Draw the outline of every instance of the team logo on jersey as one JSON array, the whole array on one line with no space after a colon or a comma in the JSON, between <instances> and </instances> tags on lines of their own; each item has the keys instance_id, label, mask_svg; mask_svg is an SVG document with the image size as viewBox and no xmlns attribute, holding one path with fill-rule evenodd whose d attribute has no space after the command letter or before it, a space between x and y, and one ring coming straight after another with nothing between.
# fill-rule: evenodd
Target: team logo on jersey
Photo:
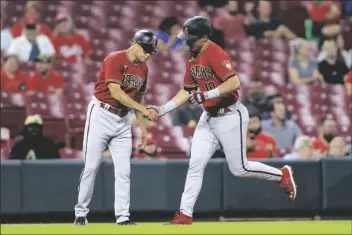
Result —
<instances>
[{"instance_id":1,"label":"team logo on jersey","mask_svg":"<svg viewBox=\"0 0 352 235\"><path fill-rule=\"evenodd\" d=\"M231 66L231 61L227 60L224 60L220 63L226 67L226 68L231 69L232 65Z\"/></svg>"},{"instance_id":2,"label":"team logo on jersey","mask_svg":"<svg viewBox=\"0 0 352 235\"><path fill-rule=\"evenodd\" d=\"M140 90L142 87L144 83L144 80L141 78L133 74L123 74L122 77L122 86L126 88L137 88L135 89Z\"/></svg>"},{"instance_id":3,"label":"team logo on jersey","mask_svg":"<svg viewBox=\"0 0 352 235\"><path fill-rule=\"evenodd\" d=\"M215 75L211 69L212 68L205 67L200 65L196 65L190 69L190 72L193 78L196 79L200 79L207 80L211 79L215 77Z\"/></svg>"}]
</instances>

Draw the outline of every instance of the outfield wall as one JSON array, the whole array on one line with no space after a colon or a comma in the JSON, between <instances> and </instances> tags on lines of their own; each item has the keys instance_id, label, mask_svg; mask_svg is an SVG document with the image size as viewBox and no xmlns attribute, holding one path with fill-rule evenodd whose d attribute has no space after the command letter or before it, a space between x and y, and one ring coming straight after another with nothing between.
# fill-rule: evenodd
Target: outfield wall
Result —
<instances>
[{"instance_id":1,"label":"outfield wall","mask_svg":"<svg viewBox=\"0 0 352 235\"><path fill-rule=\"evenodd\" d=\"M296 182L298 186L298 194L295 202L289 202L284 194L275 183L252 179L235 178L230 172L225 161L221 159L211 160L206 169L202 189L195 209L197 213L213 213L219 215L233 214L237 216L254 216L273 215L278 216L323 215L352 215L352 159L347 157L342 159L326 159L318 161L297 161L267 160L262 162L278 167L288 164L293 167ZM47 214L73 213L73 208L77 199L77 186L83 166L83 162L78 160L50 160L22 161L13 160L9 161L1 161L1 216L28 214L32 213ZM131 187L131 212L135 213L152 212L156 214L160 212L171 213L178 209L184 185L189 160L132 160ZM113 198L114 187L113 164L111 160L104 160L96 179L94 196L90 206L91 212L104 213L113 211Z\"/></svg>"}]
</instances>

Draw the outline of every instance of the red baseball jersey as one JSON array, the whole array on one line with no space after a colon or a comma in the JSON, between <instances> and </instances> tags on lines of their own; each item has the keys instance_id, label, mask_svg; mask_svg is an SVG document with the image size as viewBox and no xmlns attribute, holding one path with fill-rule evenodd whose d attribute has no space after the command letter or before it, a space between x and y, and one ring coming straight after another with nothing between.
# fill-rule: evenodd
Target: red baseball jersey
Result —
<instances>
[{"instance_id":1,"label":"red baseball jersey","mask_svg":"<svg viewBox=\"0 0 352 235\"><path fill-rule=\"evenodd\" d=\"M186 66L186 71L184 79L184 90L190 91L199 88L201 92L211 90L216 88L224 82L229 78L237 74L234 68L233 68L230 56L220 47L216 44L210 41L201 52L194 58L192 55L190 56ZM232 93L224 95L220 97L205 101L203 104L204 108L223 108L228 106L234 103L238 100L239 96L237 91L232 92Z\"/></svg>"},{"instance_id":2,"label":"red baseball jersey","mask_svg":"<svg viewBox=\"0 0 352 235\"><path fill-rule=\"evenodd\" d=\"M75 35L63 35L53 36L52 41L56 51L56 56L60 59L68 62L75 63L79 62L82 59L87 57L91 54L91 50L88 42L82 35L78 34L73 34Z\"/></svg>"},{"instance_id":3,"label":"red baseball jersey","mask_svg":"<svg viewBox=\"0 0 352 235\"><path fill-rule=\"evenodd\" d=\"M1 90L6 92L13 93L17 93L26 90L26 85L28 81L28 74L22 71L18 70L14 76L15 77L10 77L5 70L5 68L4 67L1 71Z\"/></svg>"},{"instance_id":4,"label":"red baseball jersey","mask_svg":"<svg viewBox=\"0 0 352 235\"><path fill-rule=\"evenodd\" d=\"M63 89L64 87L64 80L62 76L59 72L54 70L50 70L47 76L43 77L39 72L35 72L30 78L28 84L28 90L31 91L43 92L44 93L52 92L56 89Z\"/></svg>"},{"instance_id":5,"label":"red baseball jersey","mask_svg":"<svg viewBox=\"0 0 352 235\"><path fill-rule=\"evenodd\" d=\"M107 84L111 83L115 83L120 85L122 90L129 96L136 101L138 94L145 94L146 90L146 86L148 73L148 68L146 63L142 62L136 64L131 61L127 56L127 51L118 51L111 54L105 58L100 69L94 94L97 99L110 105L116 108L124 109L129 110L129 108L120 103L115 99L111 97L111 94Z\"/></svg>"}]
</instances>

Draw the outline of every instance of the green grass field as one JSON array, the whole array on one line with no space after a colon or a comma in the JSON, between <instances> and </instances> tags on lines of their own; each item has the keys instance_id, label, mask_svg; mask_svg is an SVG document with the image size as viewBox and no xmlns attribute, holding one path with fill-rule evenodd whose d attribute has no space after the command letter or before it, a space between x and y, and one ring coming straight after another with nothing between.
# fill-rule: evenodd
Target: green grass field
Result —
<instances>
[{"instance_id":1,"label":"green grass field","mask_svg":"<svg viewBox=\"0 0 352 235\"><path fill-rule=\"evenodd\" d=\"M108 224L100 223L93 223L83 227L72 226L72 224L9 224L1 225L1 234L351 234L352 230L352 221L286 221L282 222L278 221L266 221L264 222L203 222L195 223L191 226L181 225L176 226L172 225L165 225L161 223L140 223L136 226L118 226L113 223Z\"/></svg>"}]
</instances>

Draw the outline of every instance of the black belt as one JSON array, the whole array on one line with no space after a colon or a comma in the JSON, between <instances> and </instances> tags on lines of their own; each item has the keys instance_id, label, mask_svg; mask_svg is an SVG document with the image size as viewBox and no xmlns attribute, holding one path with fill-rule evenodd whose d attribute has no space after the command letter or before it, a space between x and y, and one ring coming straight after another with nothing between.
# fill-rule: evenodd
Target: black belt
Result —
<instances>
[{"instance_id":1,"label":"black belt","mask_svg":"<svg viewBox=\"0 0 352 235\"><path fill-rule=\"evenodd\" d=\"M205 110L211 118L212 117L217 117L224 116L224 115L229 113L233 111L228 107L224 107L226 108L205 108Z\"/></svg>"},{"instance_id":2,"label":"black belt","mask_svg":"<svg viewBox=\"0 0 352 235\"><path fill-rule=\"evenodd\" d=\"M100 107L108 111L121 117L123 117L127 115L128 113L128 111L126 110L115 108L109 105L108 108L105 108L107 104L106 104L102 102L100 102Z\"/></svg>"}]
</instances>

